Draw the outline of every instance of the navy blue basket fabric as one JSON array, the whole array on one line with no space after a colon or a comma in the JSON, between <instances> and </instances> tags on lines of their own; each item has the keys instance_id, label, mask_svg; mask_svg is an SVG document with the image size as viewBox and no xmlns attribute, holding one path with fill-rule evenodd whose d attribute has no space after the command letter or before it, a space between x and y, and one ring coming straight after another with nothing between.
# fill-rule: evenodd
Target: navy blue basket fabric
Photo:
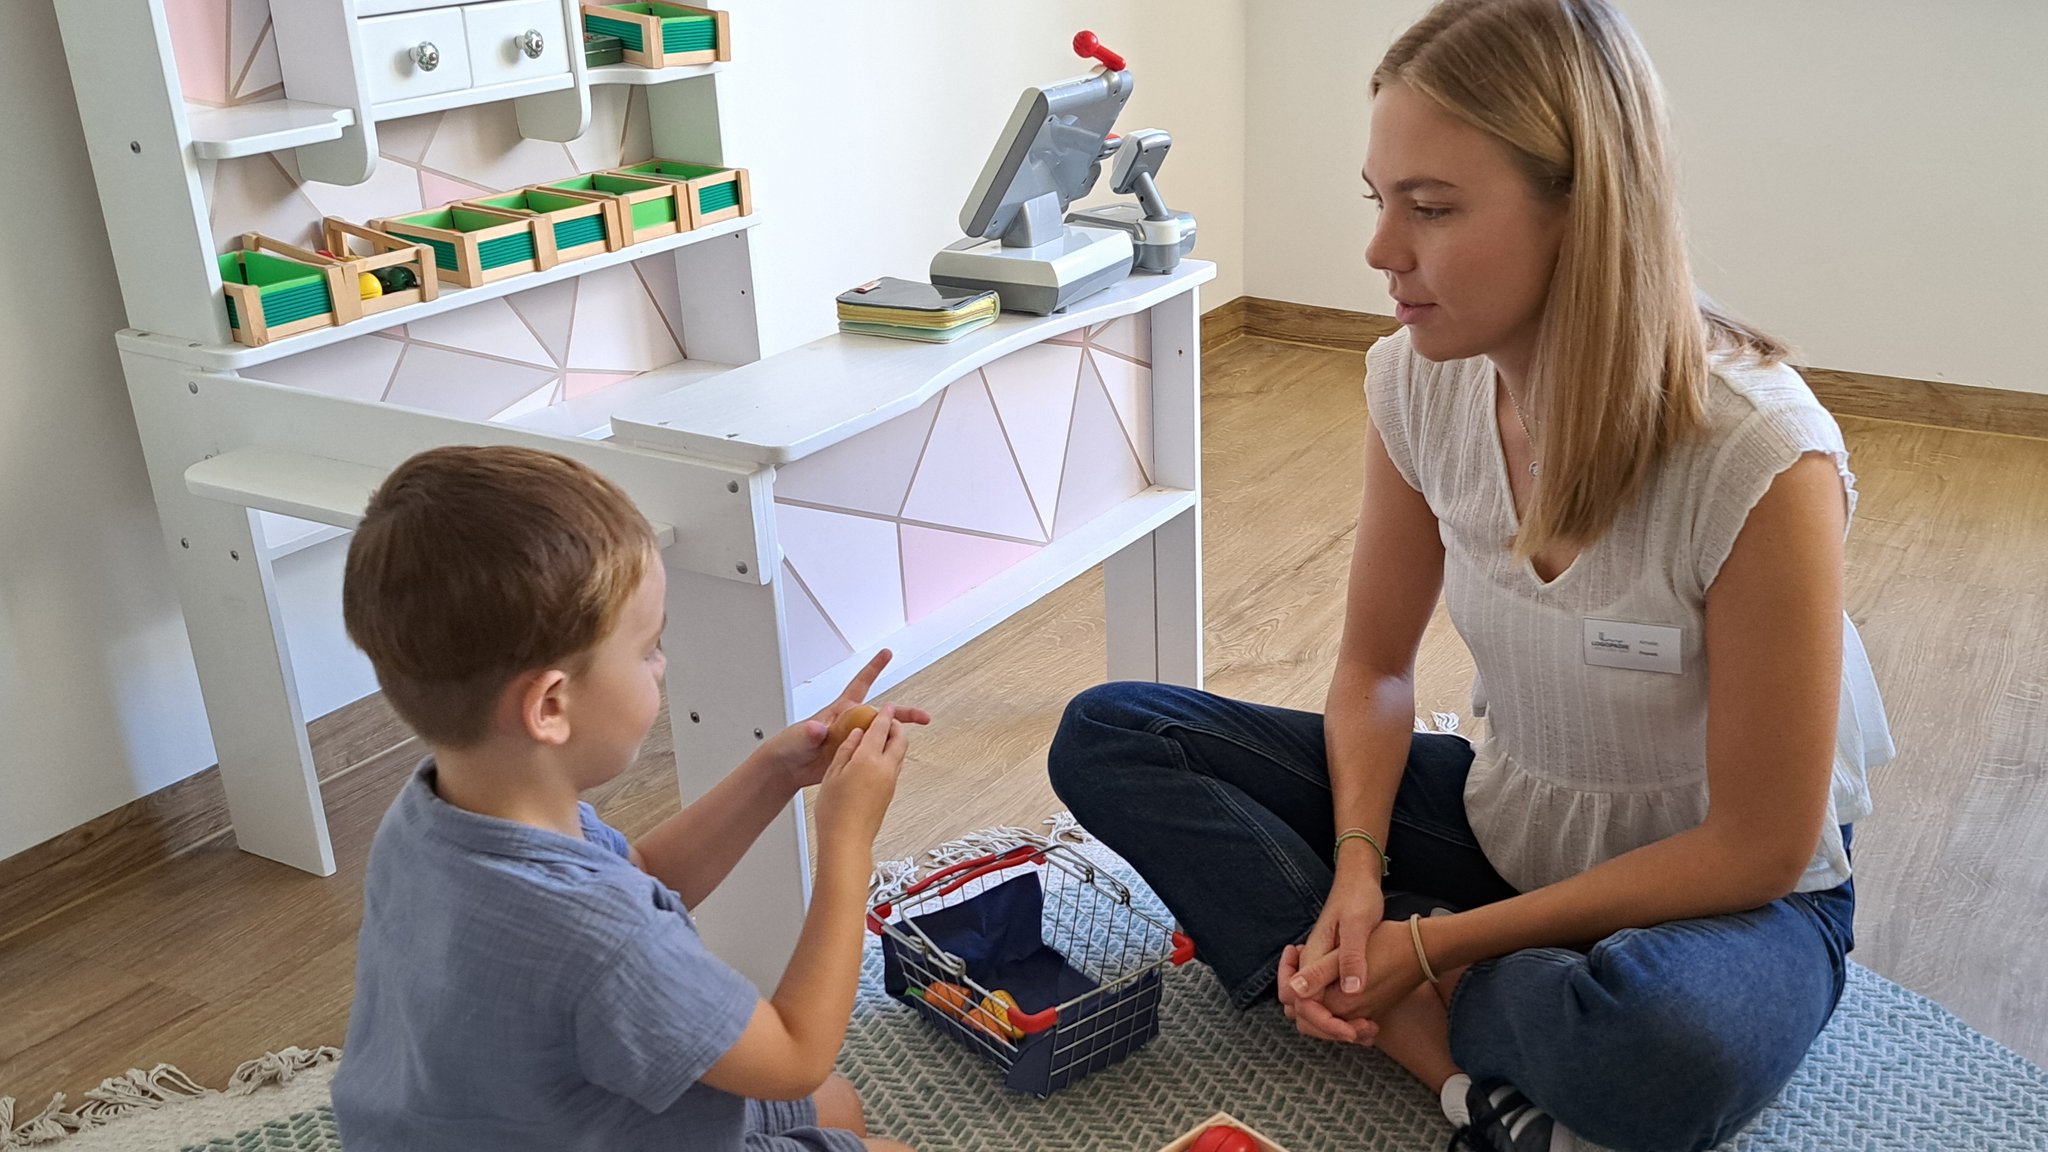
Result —
<instances>
[{"instance_id":1,"label":"navy blue basket fabric","mask_svg":"<svg viewBox=\"0 0 2048 1152\"><path fill-rule=\"evenodd\" d=\"M1104 991L1100 983L1071 966L1063 954L1043 941L1044 896L1038 874L1027 872L958 903L911 919L933 943L963 961L969 978L985 989L1008 991L1025 1015L1085 997L1062 1013L1056 1026L1018 1041L1005 1080L1010 1090L1044 1096L1129 1055L1157 1035L1161 984L1157 970L1148 970L1135 981ZM906 964L939 980L945 976L930 959L918 957L893 936L883 936L884 987L888 994L916 1007L933 1024L979 1055L996 1061L995 1046L978 1031L910 994Z\"/></svg>"}]
</instances>

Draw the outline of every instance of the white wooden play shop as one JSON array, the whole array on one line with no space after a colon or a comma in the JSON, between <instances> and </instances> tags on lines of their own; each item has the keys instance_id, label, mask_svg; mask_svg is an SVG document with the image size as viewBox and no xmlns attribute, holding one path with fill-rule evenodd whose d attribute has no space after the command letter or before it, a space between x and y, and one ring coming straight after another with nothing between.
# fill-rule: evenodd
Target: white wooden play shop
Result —
<instances>
[{"instance_id":1,"label":"white wooden play shop","mask_svg":"<svg viewBox=\"0 0 2048 1152\"><path fill-rule=\"evenodd\" d=\"M447 443L520 443L573 455L615 478L659 527L668 573L669 702L681 795L698 796L767 734L819 708L880 647L896 650L884 690L1097 564L1106 563L1110 676L1201 682L1198 287L1214 268L1188 260L1168 275L1137 275L1052 317L1010 316L949 346L837 334L762 360L752 286L752 205L730 212L745 176L722 182L721 217L466 288L453 280L260 345L237 341L229 326L219 259L255 232L304 249L354 243L356 258L404 252L324 228L327 216L359 225L664 158L724 172L717 74L747 64L745 13L717 26L722 59L658 68L585 64L577 0L58 0L57 9L130 327L116 336L241 848L318 875L335 869L273 569L287 551L350 529L379 479L413 452ZM700 916L708 940L766 987L795 943L809 880L800 803L784 813Z\"/></svg>"}]
</instances>

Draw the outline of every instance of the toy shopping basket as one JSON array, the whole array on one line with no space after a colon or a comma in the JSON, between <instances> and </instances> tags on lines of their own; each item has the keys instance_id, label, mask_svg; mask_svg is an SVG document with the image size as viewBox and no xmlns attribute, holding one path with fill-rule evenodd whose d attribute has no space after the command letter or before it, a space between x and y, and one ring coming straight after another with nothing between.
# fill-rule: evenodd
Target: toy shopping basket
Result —
<instances>
[{"instance_id":1,"label":"toy shopping basket","mask_svg":"<svg viewBox=\"0 0 2048 1152\"><path fill-rule=\"evenodd\" d=\"M1007 1088L1043 1096L1122 1059L1158 1034L1163 966L1191 960L1194 946L1184 934L1134 907L1129 888L1073 848L1058 843L1024 842L1008 849L954 864L894 893L882 893L868 915L869 928L882 937L886 991L916 1008L940 1030L1004 1070Z\"/></svg>"}]
</instances>

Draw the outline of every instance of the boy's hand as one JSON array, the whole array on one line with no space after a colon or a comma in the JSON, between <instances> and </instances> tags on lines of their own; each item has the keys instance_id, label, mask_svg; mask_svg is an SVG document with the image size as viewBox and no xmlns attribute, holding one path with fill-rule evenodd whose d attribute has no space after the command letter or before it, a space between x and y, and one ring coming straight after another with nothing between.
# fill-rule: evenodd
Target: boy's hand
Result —
<instances>
[{"instance_id":1,"label":"boy's hand","mask_svg":"<svg viewBox=\"0 0 2048 1152\"><path fill-rule=\"evenodd\" d=\"M870 853L893 795L907 746L907 733L893 706L885 706L877 715L872 731L855 730L844 740L823 776L819 799L818 824L821 846L832 850L842 843Z\"/></svg>"},{"instance_id":2,"label":"boy's hand","mask_svg":"<svg viewBox=\"0 0 2048 1152\"><path fill-rule=\"evenodd\" d=\"M811 718L790 727L770 738L758 752L788 783L792 791L820 784L833 760L824 748L830 724L846 709L865 702L868 692L894 654L885 648L849 683L840 697ZM921 709L898 707L894 711L895 719L906 724L928 725L932 717Z\"/></svg>"}]
</instances>

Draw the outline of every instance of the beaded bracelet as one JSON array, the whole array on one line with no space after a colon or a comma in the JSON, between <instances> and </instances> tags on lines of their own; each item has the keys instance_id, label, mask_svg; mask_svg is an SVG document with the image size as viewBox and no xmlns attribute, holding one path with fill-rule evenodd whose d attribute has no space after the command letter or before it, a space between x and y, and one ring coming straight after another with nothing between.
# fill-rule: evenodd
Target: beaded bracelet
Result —
<instances>
[{"instance_id":1,"label":"beaded bracelet","mask_svg":"<svg viewBox=\"0 0 2048 1152\"><path fill-rule=\"evenodd\" d=\"M1357 839L1368 843L1379 856L1382 863L1382 878L1390 874L1390 859L1385 850L1372 834L1361 828L1345 829L1337 838L1333 850L1333 859L1347 841Z\"/></svg>"}]
</instances>

